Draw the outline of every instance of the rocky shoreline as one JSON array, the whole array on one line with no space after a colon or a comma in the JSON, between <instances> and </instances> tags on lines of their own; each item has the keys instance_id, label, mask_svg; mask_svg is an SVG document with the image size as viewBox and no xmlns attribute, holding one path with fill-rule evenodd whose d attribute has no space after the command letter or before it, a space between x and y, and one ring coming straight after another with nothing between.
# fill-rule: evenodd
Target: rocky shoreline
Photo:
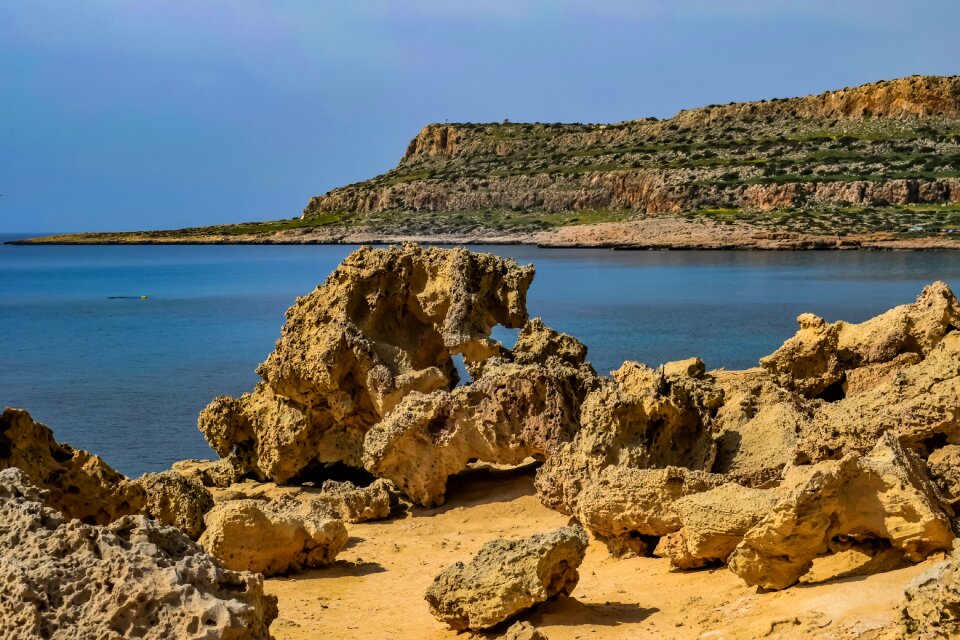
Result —
<instances>
[{"instance_id":1,"label":"rocky shoreline","mask_svg":"<svg viewBox=\"0 0 960 640\"><path fill-rule=\"evenodd\" d=\"M839 237L771 230L739 222L723 224L707 220L692 220L670 216L658 216L625 221L565 226L550 230L506 232L492 230L413 232L401 229L371 229L351 227L312 227L261 234L228 235L214 233L160 232L58 235L7 242L12 245L65 245L179 244L183 245L224 244L369 244L386 245L410 242L426 245L530 245L545 248L604 248L620 250L951 250L960 249L960 239L947 234L906 236L893 233L846 234Z\"/></svg>"},{"instance_id":2,"label":"rocky shoreline","mask_svg":"<svg viewBox=\"0 0 960 640\"><path fill-rule=\"evenodd\" d=\"M0 635L13 638L100 637L188 638L369 637L389 619L398 638L443 638L464 631L517 640L560 639L620 626L676 637L948 638L960 634L960 548L956 507L960 504L960 300L940 281L927 286L915 300L858 325L802 314L798 333L750 370L710 370L696 357L652 368L629 360L609 376L599 375L587 361L587 346L529 316L525 299L536 269L494 255L408 244L384 249L364 247L351 254L320 286L294 303L275 349L257 371L262 381L241 397L218 396L199 415L198 426L220 459L182 461L165 471L128 479L91 454L63 444L24 410L4 409L0 425ZM349 595L375 603L396 602L383 619L325 601L324 593ZM649 585L672 581L685 604L635 612L662 598ZM583 609L584 589L607 597L601 618ZM520 330L512 347L490 338L496 325ZM386 595L378 575L419 586ZM767 619L750 610L779 611L790 601L795 617ZM373 564L356 554L360 548L377 554Z\"/></svg>"}]
</instances>

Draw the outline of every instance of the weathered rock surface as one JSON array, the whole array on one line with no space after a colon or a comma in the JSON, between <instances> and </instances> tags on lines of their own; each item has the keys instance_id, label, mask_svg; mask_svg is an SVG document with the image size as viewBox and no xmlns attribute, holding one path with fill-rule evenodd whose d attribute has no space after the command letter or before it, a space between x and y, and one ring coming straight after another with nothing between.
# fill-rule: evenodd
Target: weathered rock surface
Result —
<instances>
[{"instance_id":1,"label":"weathered rock surface","mask_svg":"<svg viewBox=\"0 0 960 640\"><path fill-rule=\"evenodd\" d=\"M206 529L199 541L200 545L226 567L236 570L253 571L267 575L281 574L309 567L321 567L332 563L337 555L346 546L348 535L343 523L290 496L284 496L272 502L244 499L227 501L216 505L205 517Z\"/></svg>"},{"instance_id":2,"label":"weathered rock surface","mask_svg":"<svg viewBox=\"0 0 960 640\"><path fill-rule=\"evenodd\" d=\"M481 630L493 627L561 593L570 594L579 580L577 568L582 562L588 541L586 534L580 526L574 525L546 534L538 534L526 539L514 540L499 539L487 543L469 564L456 563L438 576L426 592L426 599L433 614L452 628L458 630Z\"/></svg>"},{"instance_id":3,"label":"weathered rock surface","mask_svg":"<svg viewBox=\"0 0 960 640\"><path fill-rule=\"evenodd\" d=\"M777 491L770 489L752 489L729 482L715 488L678 498L669 507L682 527L661 539L654 554L670 558L673 566L682 569L695 568L726 561L746 534L771 511L777 500Z\"/></svg>"},{"instance_id":4,"label":"weathered rock surface","mask_svg":"<svg viewBox=\"0 0 960 640\"><path fill-rule=\"evenodd\" d=\"M715 384L723 393L723 404L717 411L711 425L717 446L717 454L712 471L725 474L732 480L745 485L757 487L772 486L779 483L784 469L794 463L803 426L809 422L813 408L810 402L797 394L781 387L770 373L758 368L741 371L711 371L710 375Z\"/></svg>"},{"instance_id":5,"label":"weathered rock surface","mask_svg":"<svg viewBox=\"0 0 960 640\"><path fill-rule=\"evenodd\" d=\"M838 549L837 545L870 543L899 550L906 559L916 562L937 551L949 548L954 537L948 515L941 508L942 499L924 472L922 464L913 452L903 449L892 435L886 434L866 457L851 455L839 460L792 468L780 490L782 496L770 512L748 532L728 560L730 568L748 584L771 589L782 589L795 583L810 569L815 558Z\"/></svg>"},{"instance_id":6,"label":"weathered rock surface","mask_svg":"<svg viewBox=\"0 0 960 640\"><path fill-rule=\"evenodd\" d=\"M775 352L761 360L761 366L777 376L782 386L794 389L808 397L824 396L830 400L844 397L845 374L849 370L891 361L906 353L927 356L949 332L960 326L960 304L945 283L937 282L926 287L914 303L900 306L860 324L852 324L842 321L830 323L812 314L804 314L799 317L800 331Z\"/></svg>"},{"instance_id":7,"label":"weathered rock surface","mask_svg":"<svg viewBox=\"0 0 960 640\"><path fill-rule=\"evenodd\" d=\"M69 518L76 518L90 524L106 524L122 516L139 512L145 500L144 492L138 485L110 467L97 456L57 442L49 428L33 420L27 411L5 408L0 418L0 469L15 467L24 472L33 484L47 491L46 504Z\"/></svg>"},{"instance_id":8,"label":"weathered rock surface","mask_svg":"<svg viewBox=\"0 0 960 640\"><path fill-rule=\"evenodd\" d=\"M944 639L960 637L960 541L955 541L952 552L947 559L920 576L907 588L901 611L901 638L905 639L927 640Z\"/></svg>"},{"instance_id":9,"label":"weathered rock surface","mask_svg":"<svg viewBox=\"0 0 960 640\"><path fill-rule=\"evenodd\" d=\"M944 444L960 442L960 332L952 331L945 335L920 363L900 370L887 382L851 398L825 404L815 411L810 423L803 426L798 445L798 460L802 462L838 458L850 453L864 453L870 450L882 434L889 432L895 434L905 446L915 450L923 457Z\"/></svg>"},{"instance_id":10,"label":"weathered rock surface","mask_svg":"<svg viewBox=\"0 0 960 640\"><path fill-rule=\"evenodd\" d=\"M563 445L544 465L537 474L537 490L543 504L566 513L575 513L580 492L597 478L604 468L614 466L635 469L675 467L709 471L715 461L716 446L710 431L710 420L722 402L723 394L710 380L696 376L702 375L702 368L676 367L668 365L663 370L655 370L634 362L628 362L612 374L614 379L602 379L597 388L587 395L581 408L581 428L571 443Z\"/></svg>"},{"instance_id":11,"label":"weathered rock surface","mask_svg":"<svg viewBox=\"0 0 960 640\"><path fill-rule=\"evenodd\" d=\"M150 640L184 639L269 640L269 625L277 616L277 598L264 593L262 576L224 569L181 532L139 516L125 516L106 526L95 526L69 520L40 503L42 492L30 485L27 474L10 467L0 472L0 581L5 586L0 593L0 636L13 640L41 638L144 638Z\"/></svg>"},{"instance_id":12,"label":"weathered rock surface","mask_svg":"<svg viewBox=\"0 0 960 640\"><path fill-rule=\"evenodd\" d=\"M534 269L492 255L405 245L388 249L361 248L349 256L324 283L288 310L286 324L275 350L257 371L265 381L239 399L219 397L200 415L199 427L220 456L230 458L241 473L253 473L284 483L323 463L340 462L360 468L365 433L411 392L450 391L458 380L452 355L460 354L471 368L504 349L488 337L495 324L519 328L526 320L525 297Z\"/></svg>"},{"instance_id":13,"label":"weathered rock surface","mask_svg":"<svg viewBox=\"0 0 960 640\"><path fill-rule=\"evenodd\" d=\"M201 484L173 471L145 474L135 481L146 493L145 513L155 518L164 525L177 527L182 530L192 539L196 539L202 534L204 527L204 516L215 504L210 492Z\"/></svg>"},{"instance_id":14,"label":"weathered rock surface","mask_svg":"<svg viewBox=\"0 0 960 640\"><path fill-rule=\"evenodd\" d=\"M716 488L728 481L724 476L674 467L659 469L638 469L620 466L611 466L602 470L597 479L584 487L573 509L574 515L616 555L632 554L647 555L652 551L657 537L679 530L682 522L674 506L682 497Z\"/></svg>"}]
</instances>

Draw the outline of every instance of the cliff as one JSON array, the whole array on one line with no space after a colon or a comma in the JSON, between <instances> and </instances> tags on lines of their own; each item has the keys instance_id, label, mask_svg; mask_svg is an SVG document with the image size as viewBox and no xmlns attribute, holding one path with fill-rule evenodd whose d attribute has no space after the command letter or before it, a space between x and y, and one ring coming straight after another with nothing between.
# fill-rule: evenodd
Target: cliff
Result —
<instances>
[{"instance_id":1,"label":"cliff","mask_svg":"<svg viewBox=\"0 0 960 640\"><path fill-rule=\"evenodd\" d=\"M453 212L486 212L488 220L497 220L499 211L543 213L570 211L619 211L650 215L720 209L760 212L783 209L819 209L960 203L960 77L927 77L917 76L803 97L705 107L681 112L667 120L646 119L612 124L429 124L411 142L398 166L385 174L312 198L303 212L304 221L335 213L365 219L392 212L415 218L435 211L442 222Z\"/></svg>"}]
</instances>

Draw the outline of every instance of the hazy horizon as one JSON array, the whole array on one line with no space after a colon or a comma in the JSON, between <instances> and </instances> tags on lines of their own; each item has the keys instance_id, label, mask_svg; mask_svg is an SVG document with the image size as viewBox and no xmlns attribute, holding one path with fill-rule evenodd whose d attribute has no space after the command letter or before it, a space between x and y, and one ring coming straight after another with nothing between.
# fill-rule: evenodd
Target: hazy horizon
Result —
<instances>
[{"instance_id":1,"label":"hazy horizon","mask_svg":"<svg viewBox=\"0 0 960 640\"><path fill-rule=\"evenodd\" d=\"M953 33L960 17L960 4L945 1L825 2L734 0L717 6L704 0L596 0L590 3L491 0L482 4L437 0L332 2L215 0L199 4L175 0L92 0L88 2L0 0L0 233L171 228L297 216L312 195L386 171L398 161L412 136L426 123L449 121L613 122L650 116L667 117L682 109L727 102L804 95L909 75L955 75L960 73L960 45Z\"/></svg>"}]
</instances>

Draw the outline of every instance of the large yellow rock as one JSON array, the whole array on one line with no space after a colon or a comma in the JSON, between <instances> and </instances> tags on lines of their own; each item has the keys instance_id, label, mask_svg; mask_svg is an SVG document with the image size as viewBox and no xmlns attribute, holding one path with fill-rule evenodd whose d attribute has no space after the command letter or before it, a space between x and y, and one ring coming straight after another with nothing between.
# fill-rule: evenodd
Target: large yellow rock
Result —
<instances>
[{"instance_id":1,"label":"large yellow rock","mask_svg":"<svg viewBox=\"0 0 960 640\"><path fill-rule=\"evenodd\" d=\"M250 472L283 484L319 463L339 462L361 468L364 434L411 393L453 389L458 379L452 356L461 354L468 367L481 367L484 360L505 350L488 336L495 325L520 328L527 319L525 297L534 273L533 266L521 267L515 261L459 249L424 248L411 244L387 249L361 248L349 256L314 292L301 298L287 311L287 320L275 350L257 370L264 381L239 399L220 397L200 414L199 427L220 456L229 458L242 474Z\"/></svg>"}]
</instances>

